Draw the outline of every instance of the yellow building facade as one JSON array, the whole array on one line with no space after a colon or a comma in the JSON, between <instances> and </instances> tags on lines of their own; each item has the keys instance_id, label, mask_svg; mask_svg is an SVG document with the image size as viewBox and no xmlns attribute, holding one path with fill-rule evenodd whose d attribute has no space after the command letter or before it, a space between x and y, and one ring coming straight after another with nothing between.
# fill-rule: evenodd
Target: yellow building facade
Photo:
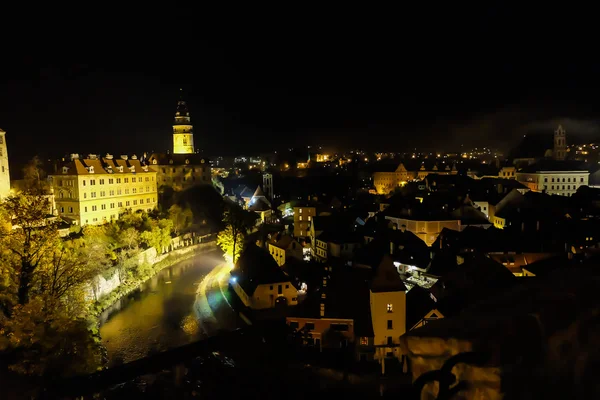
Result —
<instances>
[{"instance_id":1,"label":"yellow building facade","mask_svg":"<svg viewBox=\"0 0 600 400\"><path fill-rule=\"evenodd\" d=\"M299 238L310 236L310 228L312 220L316 215L316 207L304 206L297 206L293 208L294 212L294 237Z\"/></svg>"},{"instance_id":2,"label":"yellow building facade","mask_svg":"<svg viewBox=\"0 0 600 400\"><path fill-rule=\"evenodd\" d=\"M401 358L402 354L400 348L400 338L406 331L406 292L407 290L389 256L385 256L381 261L371 285L370 296L370 307L372 323L374 335L374 344L376 348L375 359L381 359L387 357Z\"/></svg>"},{"instance_id":3,"label":"yellow building facade","mask_svg":"<svg viewBox=\"0 0 600 400\"><path fill-rule=\"evenodd\" d=\"M294 306L298 304L298 291L290 281L279 282L263 284L259 284L249 293L237 282L232 282L232 287L245 306L256 310L274 308L279 302L290 306Z\"/></svg>"},{"instance_id":4,"label":"yellow building facade","mask_svg":"<svg viewBox=\"0 0 600 400\"><path fill-rule=\"evenodd\" d=\"M50 178L58 213L63 219L77 225L101 224L118 219L120 214L127 210L136 211L150 211L157 206L157 186L156 171L135 157L122 156L116 160L112 155L108 154L104 157L90 155L86 158L81 158L77 155L72 155L70 161L63 164Z\"/></svg>"},{"instance_id":5,"label":"yellow building facade","mask_svg":"<svg viewBox=\"0 0 600 400\"><path fill-rule=\"evenodd\" d=\"M422 180L430 174L447 175L456 175L458 172L454 164L451 168L448 164L441 170L436 163L429 171L423 164L418 170L409 170L405 167L404 163L400 163L394 172L375 172L373 176L373 184L377 193L377 194L384 195L388 194L410 181L417 180Z\"/></svg>"}]
</instances>

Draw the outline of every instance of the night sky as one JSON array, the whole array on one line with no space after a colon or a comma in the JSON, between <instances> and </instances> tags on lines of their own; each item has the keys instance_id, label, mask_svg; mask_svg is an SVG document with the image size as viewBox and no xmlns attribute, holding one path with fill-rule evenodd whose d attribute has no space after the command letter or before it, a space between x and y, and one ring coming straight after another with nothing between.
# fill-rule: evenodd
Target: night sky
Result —
<instances>
[{"instance_id":1,"label":"night sky","mask_svg":"<svg viewBox=\"0 0 600 400\"><path fill-rule=\"evenodd\" d=\"M411 150L414 146L450 150L461 144L506 147L527 132L551 132L560 121L571 134L600 139L598 102L599 70L595 52L582 48L586 39L595 37L594 26L570 17L561 9L559 14L538 15L518 10L473 7L463 10L409 10L401 11L371 10L330 17L308 9L308 16L283 11L278 18L259 13L262 17L212 15L192 12L178 24L123 20L112 25L103 20L103 27L61 25L16 45L2 54L0 89L0 127L8 132L9 153L16 163L36 155L53 156L69 153L138 153L171 149L171 125L180 87L184 87L195 131L195 144L210 156L263 152L287 146L320 145L365 148L369 150ZM591 32L581 32L588 25Z\"/></svg>"}]
</instances>

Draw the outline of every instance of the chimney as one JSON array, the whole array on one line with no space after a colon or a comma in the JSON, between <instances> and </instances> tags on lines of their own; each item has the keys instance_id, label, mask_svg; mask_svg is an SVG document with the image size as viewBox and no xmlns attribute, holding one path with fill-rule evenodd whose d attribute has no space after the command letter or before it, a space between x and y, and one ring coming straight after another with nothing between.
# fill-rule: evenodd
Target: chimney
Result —
<instances>
[{"instance_id":1,"label":"chimney","mask_svg":"<svg viewBox=\"0 0 600 400\"><path fill-rule=\"evenodd\" d=\"M393 241L390 241L389 246L390 244L390 254L393 255L394 253L394 245Z\"/></svg>"},{"instance_id":2,"label":"chimney","mask_svg":"<svg viewBox=\"0 0 600 400\"><path fill-rule=\"evenodd\" d=\"M135 155L136 154L132 155L131 159L133 160L137 160L137 156Z\"/></svg>"},{"instance_id":3,"label":"chimney","mask_svg":"<svg viewBox=\"0 0 600 400\"><path fill-rule=\"evenodd\" d=\"M119 157L123 160L128 160L128 156L126 155L122 155Z\"/></svg>"},{"instance_id":4,"label":"chimney","mask_svg":"<svg viewBox=\"0 0 600 400\"><path fill-rule=\"evenodd\" d=\"M526 231L525 230L525 224L526 223L522 222L521 227L522 232Z\"/></svg>"},{"instance_id":5,"label":"chimney","mask_svg":"<svg viewBox=\"0 0 600 400\"><path fill-rule=\"evenodd\" d=\"M107 153L105 157L107 160L111 160L113 159L113 155L112 155L108 153Z\"/></svg>"},{"instance_id":6,"label":"chimney","mask_svg":"<svg viewBox=\"0 0 600 400\"><path fill-rule=\"evenodd\" d=\"M94 160L98 158L97 157L95 154L88 154L88 159Z\"/></svg>"},{"instance_id":7,"label":"chimney","mask_svg":"<svg viewBox=\"0 0 600 400\"><path fill-rule=\"evenodd\" d=\"M71 159L72 160L79 159L79 154L75 153L74 153L70 155Z\"/></svg>"}]
</instances>

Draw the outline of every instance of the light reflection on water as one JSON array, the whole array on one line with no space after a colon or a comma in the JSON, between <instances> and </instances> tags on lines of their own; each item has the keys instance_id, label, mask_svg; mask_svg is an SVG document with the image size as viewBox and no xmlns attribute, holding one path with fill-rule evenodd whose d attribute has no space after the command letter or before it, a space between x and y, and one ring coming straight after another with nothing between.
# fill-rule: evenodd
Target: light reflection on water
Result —
<instances>
[{"instance_id":1,"label":"light reflection on water","mask_svg":"<svg viewBox=\"0 0 600 400\"><path fill-rule=\"evenodd\" d=\"M105 347L106 347L111 365L127 362L175 347L190 343L205 336L201 323L196 319L194 309L197 285L222 259L217 252L195 256L193 260L185 261L165 269L144 284L140 289L121 299L102 314L100 318L101 323L100 332Z\"/></svg>"}]
</instances>

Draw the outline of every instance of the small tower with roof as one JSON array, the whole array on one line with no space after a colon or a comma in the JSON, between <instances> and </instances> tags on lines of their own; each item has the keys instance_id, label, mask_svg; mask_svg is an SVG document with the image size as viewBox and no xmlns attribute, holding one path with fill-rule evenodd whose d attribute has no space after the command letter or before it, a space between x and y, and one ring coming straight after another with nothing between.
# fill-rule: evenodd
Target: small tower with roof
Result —
<instances>
[{"instance_id":1,"label":"small tower with roof","mask_svg":"<svg viewBox=\"0 0 600 400\"><path fill-rule=\"evenodd\" d=\"M382 259L377 268L374 276L371 282L370 293L370 306L372 323L374 334L375 345L377 350L374 358L379 359L391 356L398 358L402 357L399 348L400 336L404 334L406 330L406 293L407 289L402 280L394 264L392 259L389 255L385 255Z\"/></svg>"},{"instance_id":2,"label":"small tower with roof","mask_svg":"<svg viewBox=\"0 0 600 400\"><path fill-rule=\"evenodd\" d=\"M6 140L6 132L0 129L0 201L9 196L10 194L10 180L9 167L7 147Z\"/></svg>"},{"instance_id":3,"label":"small tower with roof","mask_svg":"<svg viewBox=\"0 0 600 400\"><path fill-rule=\"evenodd\" d=\"M183 92L180 88L180 97L177 106L173 128L173 154L193 154L195 150L194 148L193 127L191 124L191 120L187 105L183 98Z\"/></svg>"},{"instance_id":4,"label":"small tower with roof","mask_svg":"<svg viewBox=\"0 0 600 400\"><path fill-rule=\"evenodd\" d=\"M557 129L554 133L554 144L553 155L554 159L560 161L565 160L566 156L566 150L567 146L566 141L566 132L560 124Z\"/></svg>"}]
</instances>

